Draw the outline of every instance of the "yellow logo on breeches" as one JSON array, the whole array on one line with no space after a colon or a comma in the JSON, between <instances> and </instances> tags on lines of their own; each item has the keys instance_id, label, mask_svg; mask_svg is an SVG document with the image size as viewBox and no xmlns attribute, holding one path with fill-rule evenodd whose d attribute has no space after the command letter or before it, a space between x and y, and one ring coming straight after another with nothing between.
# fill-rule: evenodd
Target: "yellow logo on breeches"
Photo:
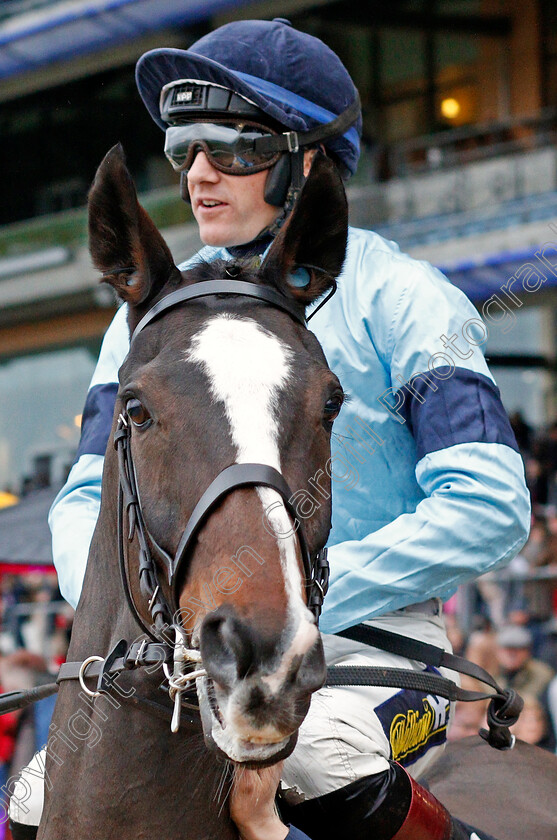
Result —
<instances>
[{"instance_id":1,"label":"yellow logo on breeches","mask_svg":"<svg viewBox=\"0 0 557 840\"><path fill-rule=\"evenodd\" d=\"M449 703L442 698L429 695L423 699L423 710L409 709L405 714L397 714L393 719L390 727L389 738L393 759L396 761L400 761L425 745L435 735L447 729L447 717L449 709Z\"/></svg>"}]
</instances>

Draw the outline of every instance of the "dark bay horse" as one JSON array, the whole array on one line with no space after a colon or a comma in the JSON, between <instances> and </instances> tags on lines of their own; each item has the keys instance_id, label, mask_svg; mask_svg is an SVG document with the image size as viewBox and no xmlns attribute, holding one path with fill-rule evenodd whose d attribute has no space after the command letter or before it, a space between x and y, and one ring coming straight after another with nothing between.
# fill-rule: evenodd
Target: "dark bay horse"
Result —
<instances>
[{"instance_id":1,"label":"dark bay horse","mask_svg":"<svg viewBox=\"0 0 557 840\"><path fill-rule=\"evenodd\" d=\"M319 155L288 223L281 231L261 268L221 262L201 263L181 274L161 236L139 204L120 149L116 146L100 165L89 198L90 246L94 264L127 304L132 347L122 367L113 428L105 459L100 513L89 556L82 597L77 609L68 660L75 663L104 659L119 640L135 641L152 625L160 599L175 605L184 645L175 650L201 651L203 674L197 678L205 738L195 715L183 710L180 731L170 732L171 709L160 664L121 672L107 694L95 695L89 663L81 668L81 678L61 682L49 743L44 809L39 840L140 840L202 840L237 837L222 792L227 767L221 756L249 766L274 762L291 752L312 693L323 684L326 668L314 614L307 608L303 541L311 558L324 546L330 527L330 501L325 501L299 529L285 500L286 493L256 480L231 488L214 502L186 551L179 550L196 505L218 474L237 464L267 465L294 491L309 489L309 479L320 474L325 497L330 491L327 469L332 424L344 399L340 383L328 367L317 340L303 324L305 308L332 289L344 261L347 232L347 209L343 186L333 166ZM271 302L235 294L210 295L152 313L167 296L225 276L270 290ZM155 558L159 581L146 599L143 563L148 552ZM118 493L123 471L131 481L119 522ZM182 561L169 578L167 561L181 553ZM129 460L119 462L124 434Z\"/></svg>"}]
</instances>

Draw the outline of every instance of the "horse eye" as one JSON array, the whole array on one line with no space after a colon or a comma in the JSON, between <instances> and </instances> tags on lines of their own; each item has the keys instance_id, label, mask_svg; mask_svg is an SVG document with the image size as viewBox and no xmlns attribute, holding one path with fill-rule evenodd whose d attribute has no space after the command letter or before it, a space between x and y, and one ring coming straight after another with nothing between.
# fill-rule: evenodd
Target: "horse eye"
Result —
<instances>
[{"instance_id":1,"label":"horse eye","mask_svg":"<svg viewBox=\"0 0 557 840\"><path fill-rule=\"evenodd\" d=\"M131 399L127 401L126 407L126 411L131 420L136 427L143 428L152 420L148 412L139 400L135 399Z\"/></svg>"},{"instance_id":2,"label":"horse eye","mask_svg":"<svg viewBox=\"0 0 557 840\"><path fill-rule=\"evenodd\" d=\"M332 424L339 414L343 403L343 397L339 395L334 395L326 401L324 409L324 419L327 423Z\"/></svg>"}]
</instances>

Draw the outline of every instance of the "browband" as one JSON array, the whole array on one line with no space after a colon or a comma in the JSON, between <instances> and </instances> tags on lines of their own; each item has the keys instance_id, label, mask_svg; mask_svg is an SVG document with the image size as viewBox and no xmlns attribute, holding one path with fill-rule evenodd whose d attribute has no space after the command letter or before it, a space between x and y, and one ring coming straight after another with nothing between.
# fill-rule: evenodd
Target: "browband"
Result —
<instances>
[{"instance_id":1,"label":"browband","mask_svg":"<svg viewBox=\"0 0 557 840\"><path fill-rule=\"evenodd\" d=\"M140 321L134 330L131 338L132 342L136 337L146 326L163 313L184 302L200 298L217 295L236 295L254 298L271 304L287 313L302 326L306 327L306 319L300 312L299 306L271 287L261 286L247 281L231 280L211 280L197 283L187 287L181 288L167 295L156 303L152 307Z\"/></svg>"}]
</instances>

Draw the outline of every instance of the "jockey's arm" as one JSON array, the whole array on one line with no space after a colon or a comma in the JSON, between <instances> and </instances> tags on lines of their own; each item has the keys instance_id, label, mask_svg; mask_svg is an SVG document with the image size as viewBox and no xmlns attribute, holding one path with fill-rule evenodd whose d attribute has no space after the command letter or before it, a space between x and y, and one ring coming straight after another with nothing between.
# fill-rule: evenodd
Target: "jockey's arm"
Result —
<instances>
[{"instance_id":1,"label":"jockey's arm","mask_svg":"<svg viewBox=\"0 0 557 840\"><path fill-rule=\"evenodd\" d=\"M460 584L473 579L515 556L527 538L530 514L528 493L525 486L518 454L501 444L482 444L466 443L428 454L421 459L416 468L418 483L426 495L413 513L403 514L392 522L361 540L348 541L329 547L331 579L320 623L321 632L333 633L376 616L434 597L447 600Z\"/></svg>"},{"instance_id":2,"label":"jockey's arm","mask_svg":"<svg viewBox=\"0 0 557 840\"><path fill-rule=\"evenodd\" d=\"M282 772L283 761L270 767L259 769L245 769L237 766L230 796L230 813L240 833L241 840L308 840L307 835L294 827L285 826L278 815L275 806L275 796Z\"/></svg>"},{"instance_id":3,"label":"jockey's arm","mask_svg":"<svg viewBox=\"0 0 557 840\"><path fill-rule=\"evenodd\" d=\"M401 281L392 267L397 258L385 263L384 269L393 273L361 318L392 386L388 393L389 419L373 429L385 438L383 444L356 466L360 483L372 499L377 481L373 465L387 459L393 488L399 480L397 469L406 470L396 450L396 430L409 429L415 444L414 470L419 496L399 505L399 514L369 534L361 526L356 539L336 539L334 526L329 551L331 582L320 624L323 633L334 633L354 624L437 596L445 601L462 584L513 558L525 542L530 527L530 502L521 459L500 395L485 362L481 346L487 332L472 304L434 268L402 259ZM334 488L333 522L341 515L346 523L359 502L350 497L361 488ZM386 497L384 487L378 487L379 500ZM365 365L365 350L357 363ZM395 432L389 437L389 425Z\"/></svg>"},{"instance_id":4,"label":"jockey's arm","mask_svg":"<svg viewBox=\"0 0 557 840\"><path fill-rule=\"evenodd\" d=\"M99 358L89 389L83 413L81 438L76 460L64 486L54 501L49 514L49 523L52 533L53 559L58 574L59 586L62 595L75 610L80 597L90 545L99 513L104 456L111 428L118 385L118 371L129 349L129 333L126 319L127 313L124 305L117 312L104 338Z\"/></svg>"}]
</instances>

